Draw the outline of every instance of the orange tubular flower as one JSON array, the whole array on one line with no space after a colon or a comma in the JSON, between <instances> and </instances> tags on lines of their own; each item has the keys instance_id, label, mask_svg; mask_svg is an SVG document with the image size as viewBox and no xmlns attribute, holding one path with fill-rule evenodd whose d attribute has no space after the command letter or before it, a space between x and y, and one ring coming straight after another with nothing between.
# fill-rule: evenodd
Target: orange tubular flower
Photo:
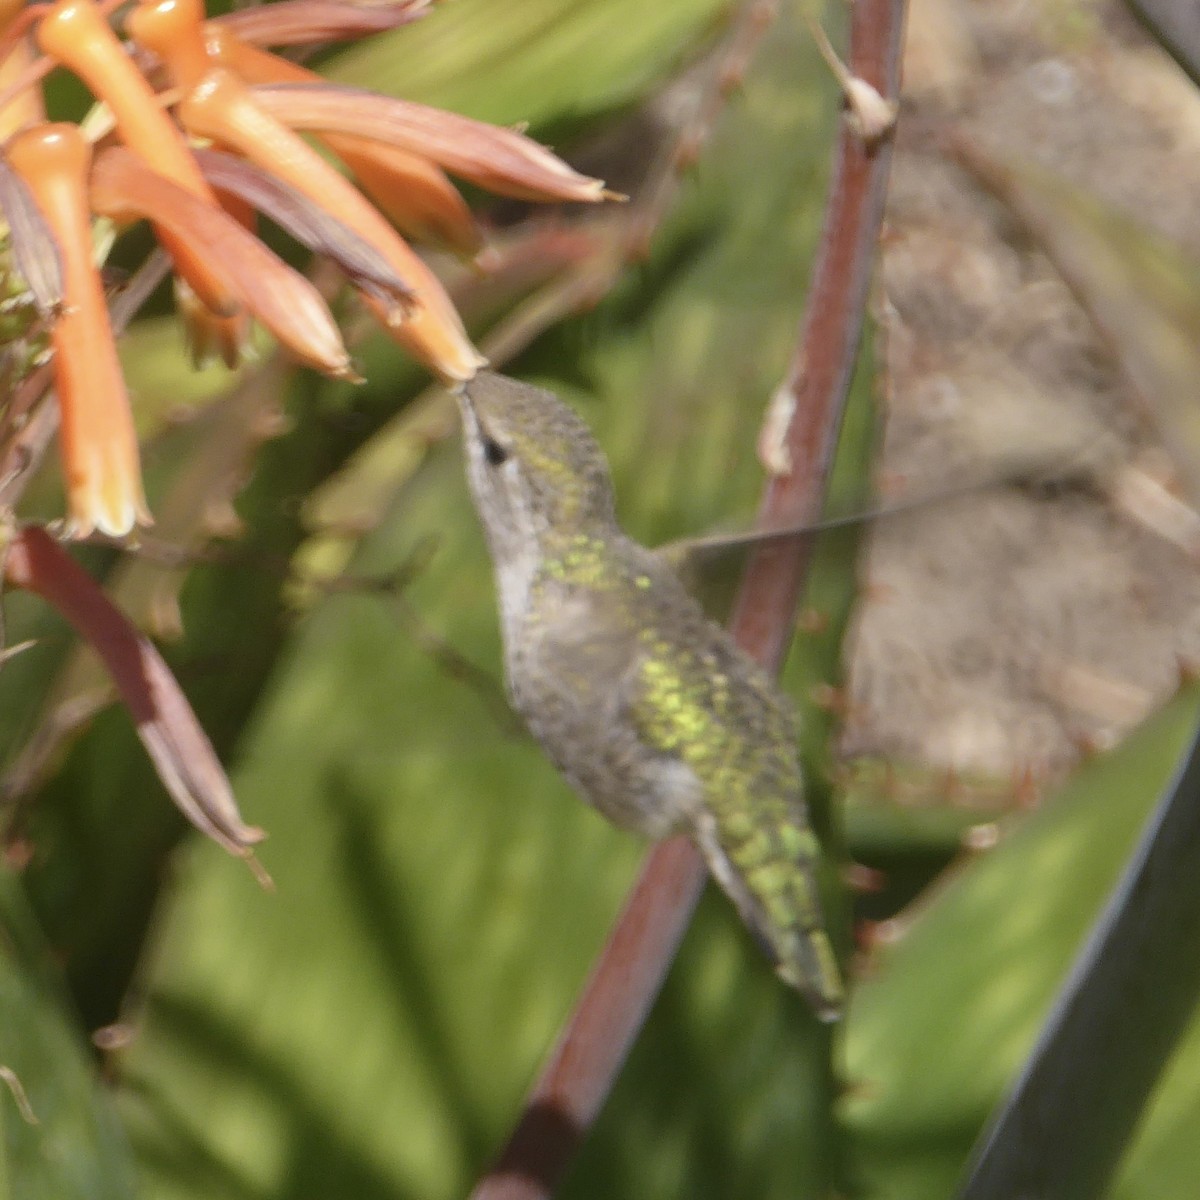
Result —
<instances>
[{"instance_id":1,"label":"orange tubular flower","mask_svg":"<svg viewBox=\"0 0 1200 1200\"><path fill-rule=\"evenodd\" d=\"M349 168L358 183L375 204L402 233L415 241L430 243L466 257L477 255L483 247L483 235L464 199L443 171L427 160L394 147L346 136L329 135L320 138Z\"/></svg>"},{"instance_id":2,"label":"orange tubular flower","mask_svg":"<svg viewBox=\"0 0 1200 1200\"><path fill-rule=\"evenodd\" d=\"M205 15L201 0L153 0L134 6L125 17L125 30L135 43L155 52L168 66L175 85L189 90L200 82L210 65L201 32L201 25Z\"/></svg>"},{"instance_id":3,"label":"orange tubular flower","mask_svg":"<svg viewBox=\"0 0 1200 1200\"><path fill-rule=\"evenodd\" d=\"M364 299L400 343L448 382L468 381L485 362L466 335L455 308L434 274L355 188L300 137L256 105L248 88L227 70L215 69L178 105L178 117L188 132L231 148L308 196L374 247L402 279L411 286L417 305L409 315L366 295Z\"/></svg>"},{"instance_id":4,"label":"orange tubular flower","mask_svg":"<svg viewBox=\"0 0 1200 1200\"><path fill-rule=\"evenodd\" d=\"M148 516L138 469L138 447L91 247L90 219L93 211L120 221L148 218L176 267L176 302L192 332L193 348L215 345L230 366L236 365L250 316L256 316L302 361L338 378L353 377L342 338L319 292L254 238L257 213L265 213L316 253L332 258L395 340L450 384L469 380L484 363L439 279L390 224L472 254L480 247L479 229L448 175L457 175L504 195L594 202L609 196L600 181L584 177L525 136L432 108L324 83L311 72L257 47L275 37L289 44L397 26L421 13L433 0L389 0L366 6L323 0L282 0L272 11L207 21L202 0L136 0L126 19L130 35L166 68L174 85L171 95L158 94L145 76L145 55L131 55L107 22L114 0L51 0L22 7L17 0L0 0L0 74L16 73L5 94L0 132L26 126L10 138L12 171L0 160L0 200L39 322L27 356L32 363L50 329L62 416L62 446L72 532L123 535ZM77 74L105 107L105 148L93 164L89 144L78 127L44 123L36 82L57 64ZM311 133L344 158L378 209L298 132ZM28 61L31 40L46 57Z\"/></svg>"},{"instance_id":5,"label":"orange tubular flower","mask_svg":"<svg viewBox=\"0 0 1200 1200\"><path fill-rule=\"evenodd\" d=\"M202 177L181 134L159 104L153 90L134 65L100 11L88 0L58 0L37 25L37 41L43 52L78 75L98 98L106 102L112 111L122 140L161 173L209 204L217 207L217 199ZM238 298L227 289L225 280L213 275L204 256L197 256L163 230L159 239L171 255L178 271L208 309L221 316L230 316L238 312Z\"/></svg>"},{"instance_id":6,"label":"orange tubular flower","mask_svg":"<svg viewBox=\"0 0 1200 1200\"><path fill-rule=\"evenodd\" d=\"M410 101L383 96L361 89L322 84L277 84L254 89L255 102L292 128L306 131L347 133L388 143L438 163L448 171L499 195L536 201L555 200L595 202L614 197L600 180L581 175L544 147L520 133Z\"/></svg>"},{"instance_id":7,"label":"orange tubular flower","mask_svg":"<svg viewBox=\"0 0 1200 1200\"><path fill-rule=\"evenodd\" d=\"M270 331L302 361L336 378L355 378L336 323L315 286L281 260L241 224L222 209L204 204L189 192L145 165L137 155L119 146L100 152L91 176L91 201L94 212L125 222L147 217L195 254L208 253L215 271L227 275L229 288Z\"/></svg>"},{"instance_id":8,"label":"orange tubular flower","mask_svg":"<svg viewBox=\"0 0 1200 1200\"><path fill-rule=\"evenodd\" d=\"M291 45L306 45L351 39L396 28L420 18L437 0L385 0L381 3L348 3L344 0L276 0L269 6L235 9L218 19L244 41L252 44Z\"/></svg>"},{"instance_id":9,"label":"orange tubular flower","mask_svg":"<svg viewBox=\"0 0 1200 1200\"><path fill-rule=\"evenodd\" d=\"M401 232L415 240L430 241L467 256L477 253L483 244L480 230L465 201L444 172L430 160L396 147L350 135L323 133L318 136L342 160L374 202ZM279 56L243 43L221 24L210 22L205 28L205 45L209 58L251 84L294 83L325 83L317 73Z\"/></svg>"},{"instance_id":10,"label":"orange tubular flower","mask_svg":"<svg viewBox=\"0 0 1200 1200\"><path fill-rule=\"evenodd\" d=\"M99 277L94 265L87 188L91 148L76 126L50 123L20 134L8 144L10 163L26 182L59 245L64 267L64 309L51 329L56 387L61 415L60 439L72 534L83 536L97 529L114 536L124 536L139 522L150 523L142 486L137 439Z\"/></svg>"},{"instance_id":11,"label":"orange tubular flower","mask_svg":"<svg viewBox=\"0 0 1200 1200\"><path fill-rule=\"evenodd\" d=\"M258 110L243 83L232 73L219 68L198 77L207 64L207 54L201 32L202 8L199 0L148 0L129 14L126 24L132 38L165 61L176 83L188 91L179 108L179 119L190 132L231 147L313 199L374 246L387 263L411 286L417 304L404 315L371 296L363 297L397 339L448 381L468 380L483 362L463 329L455 309L434 275L351 185L297 136Z\"/></svg>"},{"instance_id":12,"label":"orange tubular flower","mask_svg":"<svg viewBox=\"0 0 1200 1200\"><path fill-rule=\"evenodd\" d=\"M7 138L18 131L45 118L40 92L32 87L16 93L0 113L0 138ZM22 77L33 60L33 50L26 38L20 38L0 63L0 92L6 91ZM0 0L0 32L8 30L10 23L19 18L24 6L23 0Z\"/></svg>"}]
</instances>

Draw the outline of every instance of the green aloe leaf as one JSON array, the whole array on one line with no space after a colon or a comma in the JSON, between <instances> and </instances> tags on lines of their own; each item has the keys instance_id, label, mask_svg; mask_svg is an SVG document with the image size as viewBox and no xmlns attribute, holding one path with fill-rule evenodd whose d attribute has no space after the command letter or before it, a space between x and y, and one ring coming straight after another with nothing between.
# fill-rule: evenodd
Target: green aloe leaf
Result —
<instances>
[{"instance_id":1,"label":"green aloe leaf","mask_svg":"<svg viewBox=\"0 0 1200 1200\"><path fill-rule=\"evenodd\" d=\"M854 1138L859 1176L867 1195L933 1200L951 1195L979 1129L1028 1053L1052 1001L1130 851L1140 829L1196 726L1200 696L1193 686L1113 752L1089 763L1058 796L1029 818L1017 819L996 850L967 862L915 913L898 943L880 952L873 974L858 992L848 1022L846 1057L851 1086L843 1111ZM1191 1177L1200 1166L1195 1139L1182 1129L1182 1114L1194 1103L1200 1042L1193 1031L1156 1100L1114 1196L1119 1200L1174 1194L1167 1182Z\"/></svg>"}]
</instances>

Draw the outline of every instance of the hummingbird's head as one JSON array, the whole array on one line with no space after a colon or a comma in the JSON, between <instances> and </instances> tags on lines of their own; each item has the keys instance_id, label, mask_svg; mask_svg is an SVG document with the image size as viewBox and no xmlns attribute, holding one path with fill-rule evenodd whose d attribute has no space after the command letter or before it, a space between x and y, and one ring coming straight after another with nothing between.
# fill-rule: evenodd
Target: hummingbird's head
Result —
<instances>
[{"instance_id":1,"label":"hummingbird's head","mask_svg":"<svg viewBox=\"0 0 1200 1200\"><path fill-rule=\"evenodd\" d=\"M583 421L550 392L485 370L464 386L458 397L463 420L468 477L475 502L495 553L518 549L550 532L586 532L615 522L612 487L603 453Z\"/></svg>"}]
</instances>

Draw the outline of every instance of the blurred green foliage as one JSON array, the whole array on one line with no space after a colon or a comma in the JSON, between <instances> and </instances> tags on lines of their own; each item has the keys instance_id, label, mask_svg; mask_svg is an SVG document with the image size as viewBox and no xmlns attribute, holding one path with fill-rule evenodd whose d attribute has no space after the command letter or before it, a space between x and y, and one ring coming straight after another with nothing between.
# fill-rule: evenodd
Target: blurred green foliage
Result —
<instances>
[{"instance_id":1,"label":"blurred green foliage","mask_svg":"<svg viewBox=\"0 0 1200 1200\"><path fill-rule=\"evenodd\" d=\"M135 1181L133 1160L110 1105L97 1087L94 1068L32 914L17 882L8 873L0 874L0 991L0 1132L0 1196L29 1200L59 1200L63 1197L93 1197L97 1200L123 1200L134 1192Z\"/></svg>"},{"instance_id":2,"label":"blurred green foliage","mask_svg":"<svg viewBox=\"0 0 1200 1200\"><path fill-rule=\"evenodd\" d=\"M579 804L503 708L490 572L453 443L433 446L353 557L352 573L371 579L415 567L403 590L348 589L295 618L280 593L306 501L423 383L389 343L374 337L357 352L368 384L357 390L294 372L287 381L288 436L265 445L238 506L248 527L231 560L191 569L182 597L186 635L171 651L172 663L230 769L245 815L271 832L261 856L277 887L263 893L242 866L181 830L119 709L97 719L23 817L34 857L20 878L0 874L0 1063L18 1073L40 1124L29 1126L1 1087L0 1196L279 1199L463 1196L500 1143L634 876L643 850ZM722 898L707 894L664 991L564 1196L824 1198L835 1191L901 1199L948 1196L979 1126L1031 1043L1037 1024L1196 716L1189 696L1013 832L994 853L962 861L898 943L872 959L835 1050L848 1092L830 1073L828 1042L799 999L779 986ZM652 248L595 310L557 326L509 369L552 387L580 409L611 457L623 523L647 543L747 522L762 479L752 448L764 405L793 348L821 212L837 99L807 40L781 19ZM531 120L536 136L561 141L646 100L709 40L725 7L711 0L672 3L458 0L422 22L335 56L334 76L504 122ZM814 805L827 821L831 717L812 703L812 685L836 680L842 623L854 592L854 537L841 532L823 541L807 601L830 618L823 634L799 638L784 680L803 708ZM1183 1195L1199 1163L1186 1120L1200 1048L1189 1044L1147 1125L1119 1196ZM11 757L70 648L66 633L34 605L10 605L10 635L43 638L0 675L0 744ZM851 856L921 856L927 876L956 850L963 820L942 810L922 825L855 790L844 826ZM145 429L159 428L174 405L216 402L223 380L195 376L157 323L130 335L125 355ZM840 454L834 501L851 508L863 497L873 433L870 360L864 359ZM132 1022L132 1043L111 1056L112 1085L89 1062L84 1032L119 1016ZM170 486L174 433L161 439L151 465L165 495Z\"/></svg>"}]
</instances>

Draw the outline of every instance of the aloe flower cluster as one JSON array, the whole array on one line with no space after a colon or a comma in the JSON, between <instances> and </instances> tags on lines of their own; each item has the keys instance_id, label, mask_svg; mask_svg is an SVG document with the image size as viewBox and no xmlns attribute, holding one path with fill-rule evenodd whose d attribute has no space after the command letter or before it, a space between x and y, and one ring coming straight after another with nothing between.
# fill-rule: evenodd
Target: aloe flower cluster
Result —
<instances>
[{"instance_id":1,"label":"aloe flower cluster","mask_svg":"<svg viewBox=\"0 0 1200 1200\"><path fill-rule=\"evenodd\" d=\"M258 321L295 360L335 378L355 378L342 335L320 291L257 238L260 212L341 269L367 309L402 347L448 384L467 381L483 364L443 286L406 239L431 241L469 257L481 248L480 232L450 175L512 198L595 202L607 196L601 182L579 174L523 134L415 103L334 85L268 48L359 36L413 20L431 0L365 6L321 0L288 0L208 20L200 0L137 0L125 10L119 33L109 19L117 3L71 0L25 6L0 0L0 202L7 227L7 262L0 261L0 322L8 397L0 408L0 454L27 418L12 401L23 378L48 358L56 400L67 515L62 535L124 537L151 520L142 484L138 444L97 255L96 217L120 228L146 220L170 263L178 313L198 361L214 355L235 366L245 353L251 322ZM147 642L113 634L120 616L44 530L20 527L10 513L0 512L8 582L43 595L62 610L104 655L165 782L192 820L233 851L254 841L226 794L209 804L200 794L213 789L188 777L209 751L200 752L170 683ZM57 68L77 75L98 103L80 124L46 121L40 81ZM312 145L315 140L345 167L345 174Z\"/></svg>"},{"instance_id":2,"label":"aloe flower cluster","mask_svg":"<svg viewBox=\"0 0 1200 1200\"><path fill-rule=\"evenodd\" d=\"M599 181L586 179L525 136L424 106L332 85L256 43L328 37L331 4L289 0L244 16L206 21L200 0L148 0L134 5L124 18L125 45L93 0L63 0L16 10L8 18L6 111L0 112L6 165L32 198L34 213L18 199L7 211L15 243L24 213L25 236L40 214L47 243L40 256L59 259L63 292L51 327L71 530L123 535L148 517L138 469L137 446L92 249L91 217L104 216L121 225L147 219L172 262L179 309L201 354L214 349L232 364L243 354L250 318L259 320L297 359L332 376L350 376L350 362L335 321L313 285L272 253L253 233L256 208L339 261L371 310L401 345L448 382L468 379L482 363L439 281L401 235L433 236L467 253L478 247L478 232L445 170L502 194L542 199L598 200L605 194ZM77 125L42 121L36 79L54 66L74 72L104 105L96 120ZM403 3L384 10L344 7L350 27L359 13L401 21L420 5ZM347 165L359 186L344 177L300 133L309 130Z\"/></svg>"}]
</instances>

